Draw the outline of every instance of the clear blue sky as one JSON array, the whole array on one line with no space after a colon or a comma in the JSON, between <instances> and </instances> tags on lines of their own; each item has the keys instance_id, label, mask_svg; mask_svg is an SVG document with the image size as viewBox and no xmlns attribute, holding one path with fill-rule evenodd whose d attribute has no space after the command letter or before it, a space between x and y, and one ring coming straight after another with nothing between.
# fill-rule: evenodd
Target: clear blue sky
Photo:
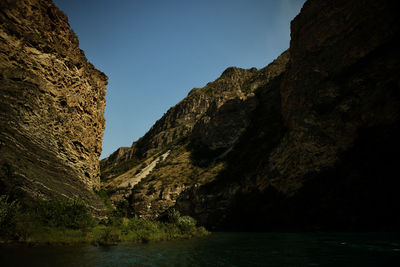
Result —
<instances>
[{"instance_id":1,"label":"clear blue sky","mask_svg":"<svg viewBox=\"0 0 400 267\"><path fill-rule=\"evenodd\" d=\"M169 109L185 97L192 88L205 86L209 82L215 80L229 65L243 68L264 67L289 47L290 33L290 21L297 15L305 0L145 0L54 0L57 6L68 15L71 27L79 37L80 45L90 62L109 77L106 99L106 128L103 141L103 152L101 158L106 157L120 146L131 146L132 142L144 135L156 121Z\"/></svg>"}]
</instances>

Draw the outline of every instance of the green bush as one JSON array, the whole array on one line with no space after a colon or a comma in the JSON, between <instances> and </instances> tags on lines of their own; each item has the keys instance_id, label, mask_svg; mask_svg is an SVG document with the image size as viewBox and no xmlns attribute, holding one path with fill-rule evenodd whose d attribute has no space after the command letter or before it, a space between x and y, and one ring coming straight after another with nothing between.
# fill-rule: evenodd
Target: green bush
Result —
<instances>
[{"instance_id":1,"label":"green bush","mask_svg":"<svg viewBox=\"0 0 400 267\"><path fill-rule=\"evenodd\" d=\"M109 191L102 189L100 190L95 192L100 199L104 204L109 211L112 211L113 209L112 203L109 197L110 193Z\"/></svg>"},{"instance_id":2,"label":"green bush","mask_svg":"<svg viewBox=\"0 0 400 267\"><path fill-rule=\"evenodd\" d=\"M196 228L196 223L197 223L195 219L189 216L183 216L179 218L177 224L180 229L184 231L190 231Z\"/></svg>"},{"instance_id":3,"label":"green bush","mask_svg":"<svg viewBox=\"0 0 400 267\"><path fill-rule=\"evenodd\" d=\"M38 200L34 202L21 202L21 206L15 201L9 201L6 196L0 196L0 233L2 238L16 240L23 242L56 243L64 243L69 244L80 242L95 243L105 245L111 245L122 241L139 242L145 242L189 238L195 236L204 236L209 233L202 227L196 227L196 221L192 218L188 216L181 216L178 210L172 209L168 210L164 215L164 221L148 220L136 217L130 218L125 217L123 212L117 210L113 212L111 216L103 220L98 224L93 220L86 203L79 199L67 200ZM123 207L126 208L124 203Z\"/></svg>"},{"instance_id":4,"label":"green bush","mask_svg":"<svg viewBox=\"0 0 400 267\"><path fill-rule=\"evenodd\" d=\"M94 222L87 205L83 200L77 199L73 199L71 200L42 200L38 201L33 204L33 216L42 224L47 226L56 227L62 227L74 229L82 229L87 228L93 226Z\"/></svg>"},{"instance_id":5,"label":"green bush","mask_svg":"<svg viewBox=\"0 0 400 267\"><path fill-rule=\"evenodd\" d=\"M3 195L1 196L0 197L0 234L2 235L11 233L14 229L16 219L19 208L18 202L14 201L9 202L7 196Z\"/></svg>"},{"instance_id":6,"label":"green bush","mask_svg":"<svg viewBox=\"0 0 400 267\"><path fill-rule=\"evenodd\" d=\"M108 245L115 244L121 241L120 235L121 237L121 232L118 228L110 227L105 227L103 231L98 242L102 245Z\"/></svg>"},{"instance_id":7,"label":"green bush","mask_svg":"<svg viewBox=\"0 0 400 267\"><path fill-rule=\"evenodd\" d=\"M181 217L181 215L179 211L173 208L171 208L159 216L159 219L160 221L170 223L177 224L179 220Z\"/></svg>"},{"instance_id":8,"label":"green bush","mask_svg":"<svg viewBox=\"0 0 400 267\"><path fill-rule=\"evenodd\" d=\"M114 216L110 216L105 219L104 219L99 223L106 226L110 226L119 227L122 225L122 217Z\"/></svg>"}]
</instances>

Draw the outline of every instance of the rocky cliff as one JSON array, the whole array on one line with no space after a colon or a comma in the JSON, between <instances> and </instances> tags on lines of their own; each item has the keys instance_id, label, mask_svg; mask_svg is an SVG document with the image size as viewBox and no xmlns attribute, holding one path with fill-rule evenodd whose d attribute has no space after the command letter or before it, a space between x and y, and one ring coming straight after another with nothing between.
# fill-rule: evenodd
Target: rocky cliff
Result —
<instances>
[{"instance_id":1,"label":"rocky cliff","mask_svg":"<svg viewBox=\"0 0 400 267\"><path fill-rule=\"evenodd\" d=\"M246 79L256 72L256 69L246 70L232 67L226 70L222 76L214 82L201 89L196 88L191 91L188 96L175 106L168 110L166 114L159 120L155 124L142 138L132 144L132 148L121 148L100 163L104 174L109 170L122 162L126 162L134 158L141 158L148 157L178 139L188 135L192 130L194 126L212 105L218 107L222 105L227 101L231 99L243 99L251 92L242 88ZM113 175L108 175L108 179Z\"/></svg>"},{"instance_id":2,"label":"rocky cliff","mask_svg":"<svg viewBox=\"0 0 400 267\"><path fill-rule=\"evenodd\" d=\"M214 182L199 188L190 188L178 201L177 208L196 217L209 226L228 229L339 230L395 230L400 221L398 213L400 199L397 190L400 181L395 176L400 159L397 154L400 148L399 135L400 94L398 37L399 33L399 19L395 11L395 1L330 1L308 0L301 12L291 23L290 62L284 74L271 85L271 92L278 92L272 98L266 90L260 90L260 106L255 112L251 123L227 161L227 167Z\"/></svg>"},{"instance_id":3,"label":"rocky cliff","mask_svg":"<svg viewBox=\"0 0 400 267\"><path fill-rule=\"evenodd\" d=\"M397 154L400 148L399 135L400 94L398 37L400 24L395 1L359 0L355 1L333 0L308 0L291 25L290 49L263 70L229 68L214 82L201 89L194 89L183 101L173 108L141 139L130 148L121 149L102 163L107 188L113 192L114 200L128 199L131 213L154 218L167 209L173 207L196 218L200 223L216 229L247 230L394 230L400 222L398 212L400 199L397 189L400 183L394 174L400 158ZM143 169L157 160L158 164L145 176L141 176ZM160 159L168 151L167 158ZM126 185L127 180L136 182Z\"/></svg>"},{"instance_id":4,"label":"rocky cliff","mask_svg":"<svg viewBox=\"0 0 400 267\"><path fill-rule=\"evenodd\" d=\"M70 28L67 16L49 0L21 0L0 2L0 122L1 126L0 139L0 173L1 191L11 194L22 193L27 196L44 198L55 197L78 197L84 199L95 209L102 209L102 205L93 194L93 188L99 188L100 182L98 159L100 155L105 120L103 115L104 111L107 76L96 69L87 60L83 51L79 49L78 38Z\"/></svg>"},{"instance_id":5,"label":"rocky cliff","mask_svg":"<svg viewBox=\"0 0 400 267\"><path fill-rule=\"evenodd\" d=\"M265 86L274 78L282 73L290 56L286 52L272 63L261 70L251 69L247 70L233 67L227 68L216 81L208 83L204 88L196 88L191 91L186 98L168 111L150 130L145 136L134 143L131 148L120 148L109 157L101 162L103 180L105 188L112 192L111 199L117 202L128 198L131 205L131 210L134 214L152 218L174 205L181 192L193 186L201 185L213 180L223 167L226 156L232 149L238 141L239 137L249 125L251 114L259 104L254 89Z\"/></svg>"},{"instance_id":6,"label":"rocky cliff","mask_svg":"<svg viewBox=\"0 0 400 267\"><path fill-rule=\"evenodd\" d=\"M224 71L220 78L213 82L208 83L204 88L195 88L191 90L187 97L173 107L159 120L155 124L144 136L137 141L133 143L131 147L121 147L107 158L101 161L102 174L106 180L111 178L137 164L137 159L148 158L177 140L190 135L201 137L201 129L205 130L203 126L209 125L209 121L223 105L223 110L233 109L227 107L246 101L254 103L254 90L264 84L282 72L287 61L288 57L288 53L284 53L281 57L262 70L251 69L247 70L234 67L231 67ZM224 133L232 134L231 139L239 133L231 133L230 130L237 130L245 126L234 127ZM234 118L235 121L240 124L242 120L238 118ZM207 135L211 134L211 129L217 130L210 126ZM241 116L248 112L243 111ZM217 120L210 123L216 124ZM219 127L222 129L227 127Z\"/></svg>"}]
</instances>

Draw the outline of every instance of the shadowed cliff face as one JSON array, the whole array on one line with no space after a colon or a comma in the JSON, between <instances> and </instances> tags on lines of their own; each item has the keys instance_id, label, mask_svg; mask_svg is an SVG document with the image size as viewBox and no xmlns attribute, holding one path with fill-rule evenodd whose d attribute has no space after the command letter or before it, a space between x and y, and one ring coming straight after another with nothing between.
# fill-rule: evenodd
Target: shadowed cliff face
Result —
<instances>
[{"instance_id":1,"label":"shadowed cliff face","mask_svg":"<svg viewBox=\"0 0 400 267\"><path fill-rule=\"evenodd\" d=\"M394 188L398 188L400 182L396 177L396 167L400 162L398 152L400 98L399 89L399 53L398 49L399 21L393 1L329 1L309 0L291 24L292 34L289 65L285 73L272 86L280 91L279 100L281 107L269 102L270 98L262 97L260 106L276 106L274 112L258 109L249 127L228 159L226 170L212 183L199 188L193 188L182 194L176 207L198 218L201 222L213 227L228 229L333 230L392 230L396 229L400 221L398 212L400 200L399 195Z\"/></svg>"},{"instance_id":2,"label":"shadowed cliff face","mask_svg":"<svg viewBox=\"0 0 400 267\"><path fill-rule=\"evenodd\" d=\"M86 59L83 51L79 49L79 41L70 28L67 17L49 0L0 1L0 122L1 126L0 139L0 171L1 191L13 194L22 192L31 197L77 197L85 199L95 209L103 208L91 190L100 186L98 158L101 152L101 145L104 128L104 111L107 76L95 69Z\"/></svg>"}]
</instances>

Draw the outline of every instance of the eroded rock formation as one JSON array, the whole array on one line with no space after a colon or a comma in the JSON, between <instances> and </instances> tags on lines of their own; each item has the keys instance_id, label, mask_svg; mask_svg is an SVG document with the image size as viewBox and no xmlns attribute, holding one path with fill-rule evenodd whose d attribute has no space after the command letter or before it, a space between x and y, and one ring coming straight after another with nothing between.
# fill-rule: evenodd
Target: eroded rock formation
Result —
<instances>
[{"instance_id":1,"label":"eroded rock formation","mask_svg":"<svg viewBox=\"0 0 400 267\"><path fill-rule=\"evenodd\" d=\"M67 16L49 0L23 0L11 1L0 2L0 122L1 126L0 137L0 172L1 190L9 193L22 192L31 197L65 197L69 198L76 197L83 198L96 210L102 209L102 205L93 194L93 188L99 188L100 182L98 159L101 153L102 138L104 130L104 111L107 76L96 69L87 60L83 51L79 49L79 43L77 37L70 28Z\"/></svg>"}]
</instances>

